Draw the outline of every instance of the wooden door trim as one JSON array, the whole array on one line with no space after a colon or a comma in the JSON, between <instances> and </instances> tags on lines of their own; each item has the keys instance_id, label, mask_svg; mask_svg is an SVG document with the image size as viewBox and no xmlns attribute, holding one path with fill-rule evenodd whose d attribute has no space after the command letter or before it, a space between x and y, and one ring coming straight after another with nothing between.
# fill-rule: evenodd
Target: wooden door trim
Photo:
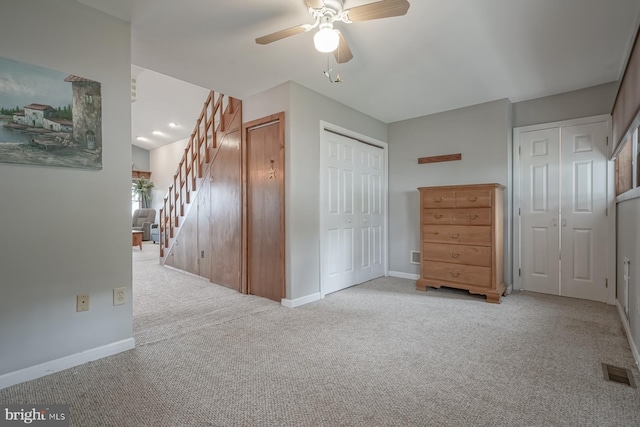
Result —
<instances>
[{"instance_id":1,"label":"wooden door trim","mask_svg":"<svg viewBox=\"0 0 640 427\"><path fill-rule=\"evenodd\" d=\"M275 122L279 122L279 130L278 139L282 148L279 160L283 166L283 170L280 178L283 189L280 202L282 207L280 217L281 230L280 237L280 247L282 252L280 269L282 279L281 298L286 298L286 270L285 229L285 183L284 176L285 168L285 115L284 111L250 121L242 125L241 155L242 161L242 260L241 283L242 293L249 294L250 292L248 278L249 231L249 220L248 179L248 161L247 150L248 132L254 129L265 126Z\"/></svg>"}]
</instances>

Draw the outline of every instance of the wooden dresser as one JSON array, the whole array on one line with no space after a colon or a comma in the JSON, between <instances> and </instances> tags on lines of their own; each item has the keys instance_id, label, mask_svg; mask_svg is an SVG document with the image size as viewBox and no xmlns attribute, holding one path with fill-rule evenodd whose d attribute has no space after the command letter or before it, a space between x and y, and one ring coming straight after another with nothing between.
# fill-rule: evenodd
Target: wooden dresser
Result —
<instances>
[{"instance_id":1,"label":"wooden dresser","mask_svg":"<svg viewBox=\"0 0 640 427\"><path fill-rule=\"evenodd\" d=\"M467 290L471 293L485 295L488 302L498 303L506 288L503 277L503 230L504 186L497 184L469 185L430 187L419 187L421 212L421 273L416 285L417 290L424 290L428 287L438 288L443 286Z\"/></svg>"}]
</instances>

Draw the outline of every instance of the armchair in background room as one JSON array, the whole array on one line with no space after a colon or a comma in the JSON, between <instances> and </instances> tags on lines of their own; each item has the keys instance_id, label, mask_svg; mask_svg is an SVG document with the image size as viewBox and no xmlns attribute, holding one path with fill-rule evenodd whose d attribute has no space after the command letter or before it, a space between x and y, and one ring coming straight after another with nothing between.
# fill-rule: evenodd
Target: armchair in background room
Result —
<instances>
[{"instance_id":1,"label":"armchair in background room","mask_svg":"<svg viewBox=\"0 0 640 427\"><path fill-rule=\"evenodd\" d=\"M143 240L147 241L151 239L151 226L155 220L156 213L155 209L147 208L142 208L134 211L132 222L132 231L143 231Z\"/></svg>"}]
</instances>

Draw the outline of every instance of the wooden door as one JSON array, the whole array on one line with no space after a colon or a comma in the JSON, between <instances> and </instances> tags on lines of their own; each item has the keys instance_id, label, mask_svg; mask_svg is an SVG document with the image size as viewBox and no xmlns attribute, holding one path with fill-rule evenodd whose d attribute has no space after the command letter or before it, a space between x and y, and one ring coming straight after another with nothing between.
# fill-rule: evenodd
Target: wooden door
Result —
<instances>
[{"instance_id":1,"label":"wooden door","mask_svg":"<svg viewBox=\"0 0 640 427\"><path fill-rule=\"evenodd\" d=\"M248 293L280 302L285 295L284 202L284 112L245 124L246 169L247 239L246 279Z\"/></svg>"}]
</instances>

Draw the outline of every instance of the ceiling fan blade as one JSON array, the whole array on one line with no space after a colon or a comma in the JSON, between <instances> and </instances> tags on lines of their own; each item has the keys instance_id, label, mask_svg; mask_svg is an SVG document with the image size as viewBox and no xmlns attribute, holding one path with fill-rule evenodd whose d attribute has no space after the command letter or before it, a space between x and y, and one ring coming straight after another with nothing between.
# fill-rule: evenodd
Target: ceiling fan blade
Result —
<instances>
[{"instance_id":1,"label":"ceiling fan blade","mask_svg":"<svg viewBox=\"0 0 640 427\"><path fill-rule=\"evenodd\" d=\"M345 63L349 61L354 57L342 33L337 30L334 30L340 35L338 48L334 52L334 56L338 64Z\"/></svg>"},{"instance_id":2,"label":"ceiling fan blade","mask_svg":"<svg viewBox=\"0 0 640 427\"><path fill-rule=\"evenodd\" d=\"M271 43L282 39L288 37L301 33L308 31L308 26L302 25L297 26L293 27L287 29L278 31L255 39L256 43L263 45Z\"/></svg>"},{"instance_id":3,"label":"ceiling fan blade","mask_svg":"<svg viewBox=\"0 0 640 427\"><path fill-rule=\"evenodd\" d=\"M315 9L320 9L325 6L323 0L305 0L305 4L309 7Z\"/></svg>"},{"instance_id":4,"label":"ceiling fan blade","mask_svg":"<svg viewBox=\"0 0 640 427\"><path fill-rule=\"evenodd\" d=\"M407 0L383 0L380 1L355 7L347 10L349 20L356 22L405 15L409 9L410 5Z\"/></svg>"}]
</instances>

